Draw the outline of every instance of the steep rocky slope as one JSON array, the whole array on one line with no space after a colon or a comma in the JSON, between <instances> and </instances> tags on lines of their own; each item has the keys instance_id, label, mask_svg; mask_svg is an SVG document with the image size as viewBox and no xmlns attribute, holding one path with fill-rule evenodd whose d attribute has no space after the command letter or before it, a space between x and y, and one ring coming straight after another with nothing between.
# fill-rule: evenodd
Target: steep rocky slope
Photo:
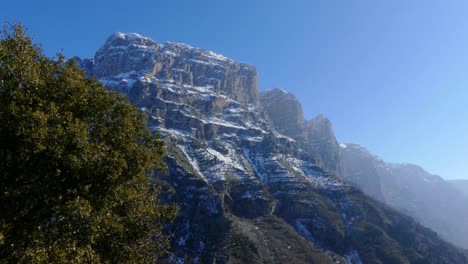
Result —
<instances>
[{"instance_id":1,"label":"steep rocky slope","mask_svg":"<svg viewBox=\"0 0 468 264\"><path fill-rule=\"evenodd\" d=\"M341 150L341 154L344 165L344 179L345 179L361 189L365 193L381 201L385 202L381 177L378 177L378 170L374 163L377 162L381 162L380 158L372 154L362 147L357 145L340 143Z\"/></svg>"},{"instance_id":2,"label":"steep rocky slope","mask_svg":"<svg viewBox=\"0 0 468 264\"><path fill-rule=\"evenodd\" d=\"M345 178L360 188L369 195L411 216L426 226L434 230L447 240L468 249L468 197L464 196L460 190L456 189L453 185L436 175L432 175L416 165L387 163L361 146L353 144L341 144L345 171Z\"/></svg>"},{"instance_id":3,"label":"steep rocky slope","mask_svg":"<svg viewBox=\"0 0 468 264\"><path fill-rule=\"evenodd\" d=\"M292 94L281 88L277 88L269 90L260 93L260 100L262 109L268 113L272 124L279 133L295 138L301 137L303 133L303 128L305 122L301 105L297 98Z\"/></svg>"},{"instance_id":4,"label":"steep rocky slope","mask_svg":"<svg viewBox=\"0 0 468 264\"><path fill-rule=\"evenodd\" d=\"M155 173L153 180L163 188L165 201L180 204L180 213L175 223L166 228L172 235L173 256L169 256L167 261L178 263L466 263L467 259L460 250L443 241L432 231L418 224L410 218L370 198L332 174L341 171L341 165L329 161L341 153L334 148L329 154L327 146L339 146L330 132L320 133L324 129L332 127L323 117L310 121L303 121L300 104L289 106L285 101L285 109L290 109L282 119L293 122L282 127L276 115L264 104L260 109L256 80L256 71L253 66L236 62L215 53L175 43L160 44L139 35L118 33L111 36L96 54L94 62L77 59L78 63L112 90L126 94L129 100L149 115L148 127L162 134L167 142L167 170ZM287 126L295 124L296 128L288 130Z\"/></svg>"},{"instance_id":5,"label":"steep rocky slope","mask_svg":"<svg viewBox=\"0 0 468 264\"><path fill-rule=\"evenodd\" d=\"M326 116L321 114L310 120L305 120L303 116L302 106L296 97L292 94L280 88L276 88L260 92L261 109L267 113L272 125L275 130L296 140L301 147L308 153L312 155L316 163L327 170L331 173L338 176L342 176L343 170L341 158L341 154L339 144L334 135L331 123Z\"/></svg>"}]
</instances>

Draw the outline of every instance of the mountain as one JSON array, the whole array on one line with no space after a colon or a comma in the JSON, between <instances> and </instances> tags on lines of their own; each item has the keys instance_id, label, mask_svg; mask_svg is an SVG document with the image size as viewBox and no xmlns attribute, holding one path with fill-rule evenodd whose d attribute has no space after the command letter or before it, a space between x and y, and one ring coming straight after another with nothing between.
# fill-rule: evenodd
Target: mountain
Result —
<instances>
[{"instance_id":1,"label":"mountain","mask_svg":"<svg viewBox=\"0 0 468 264\"><path fill-rule=\"evenodd\" d=\"M357 186L367 194L411 216L419 222L435 231L448 241L468 249L468 197L464 195L450 183L435 175L430 174L420 167L412 164L403 164L387 163L361 146L354 144L341 144L342 156L344 164L345 179ZM457 186L462 187L462 183Z\"/></svg>"},{"instance_id":2,"label":"mountain","mask_svg":"<svg viewBox=\"0 0 468 264\"><path fill-rule=\"evenodd\" d=\"M304 120L301 106L295 97L286 91L278 89L258 93L256 68L250 65L236 62L221 55L183 44L169 42L162 44L134 33L115 33L106 42L96 53L94 60L75 59L89 74L97 78L111 90L126 94L129 100L148 115L148 125L151 130L164 136L167 148L167 170L155 173L152 180L163 188L163 200L178 204L180 208L177 220L166 229L171 236L173 254L165 260L174 263L468 263L462 251L439 238L436 233L424 227L405 215L369 197L337 176L343 172L340 147L333 134L330 122L323 115L311 120ZM276 105L284 111L276 111Z\"/></svg>"},{"instance_id":3,"label":"mountain","mask_svg":"<svg viewBox=\"0 0 468 264\"><path fill-rule=\"evenodd\" d=\"M468 196L468 180L449 180L448 182L454 187L462 192L467 196Z\"/></svg>"},{"instance_id":4,"label":"mountain","mask_svg":"<svg viewBox=\"0 0 468 264\"><path fill-rule=\"evenodd\" d=\"M380 201L385 201L383 193L381 177L378 177L377 166L374 164L381 162L381 159L373 154L363 147L353 144L349 144L340 143L344 171L343 176L344 179L358 187L365 193L374 198Z\"/></svg>"},{"instance_id":5,"label":"mountain","mask_svg":"<svg viewBox=\"0 0 468 264\"><path fill-rule=\"evenodd\" d=\"M276 88L260 92L260 97L261 109L267 113L272 125L275 130L296 140L306 152L312 155L316 163L327 170L334 175L341 176L343 168L342 167L340 147L334 135L331 123L326 116L321 114L310 120L305 120L303 116L302 106L296 97L292 94L280 88Z\"/></svg>"}]
</instances>

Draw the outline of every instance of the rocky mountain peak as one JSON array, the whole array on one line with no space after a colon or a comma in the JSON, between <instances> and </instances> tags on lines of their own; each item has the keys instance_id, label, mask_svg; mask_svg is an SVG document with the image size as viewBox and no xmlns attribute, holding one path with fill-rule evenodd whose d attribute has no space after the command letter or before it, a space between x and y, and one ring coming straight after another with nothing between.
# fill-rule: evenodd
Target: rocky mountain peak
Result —
<instances>
[{"instance_id":1,"label":"rocky mountain peak","mask_svg":"<svg viewBox=\"0 0 468 264\"><path fill-rule=\"evenodd\" d=\"M310 120L304 120L302 106L296 96L280 87L260 92L260 103L263 110L268 113L269 119L277 131L302 142L302 147L312 153L319 164L333 174L340 176L342 175L342 166L341 157L339 146L334 134L331 122L325 115L321 114Z\"/></svg>"},{"instance_id":2,"label":"rocky mountain peak","mask_svg":"<svg viewBox=\"0 0 468 264\"><path fill-rule=\"evenodd\" d=\"M269 115L270 120L275 128L281 133L291 137L296 138L301 134L304 121L302 106L296 96L280 88L269 89L260 93L260 102L262 107Z\"/></svg>"},{"instance_id":3,"label":"rocky mountain peak","mask_svg":"<svg viewBox=\"0 0 468 264\"><path fill-rule=\"evenodd\" d=\"M331 123L324 115L305 122L301 105L295 96L281 89L274 89L257 94L256 69L252 66L236 62L216 53L177 43L159 44L148 38L135 34L113 34L96 54L95 61L76 61L100 80L108 89L124 93L140 110L148 115L148 128L163 135L167 151L164 159L168 170L155 172L153 177L164 190L163 201L180 205L179 215L173 224L165 228L171 235L171 247L174 253L168 261L174 263L423 263L428 259L434 259L433 263L467 263L463 255L409 218L370 199L335 175L341 175L340 147L333 134ZM393 246L390 254L382 249L387 245ZM362 239L370 233L374 238L370 241ZM263 112L256 106L259 99L262 104Z\"/></svg>"},{"instance_id":4,"label":"rocky mountain peak","mask_svg":"<svg viewBox=\"0 0 468 264\"><path fill-rule=\"evenodd\" d=\"M369 151L369 150L362 146L354 143L350 143L348 142L346 143L341 143L339 144L342 151L354 152L352 153L357 154L358 154L374 160L381 160L381 158L374 154Z\"/></svg>"},{"instance_id":5,"label":"rocky mountain peak","mask_svg":"<svg viewBox=\"0 0 468 264\"><path fill-rule=\"evenodd\" d=\"M129 91L132 85L140 81L137 77L145 76L147 79L205 88L224 95L242 104L251 104L257 106L258 100L257 73L255 67L244 63L239 63L214 52L192 47L186 44L169 42L160 44L153 40L135 33L115 33L109 37L105 43L95 54L95 63L92 74L105 83L123 83L120 87L113 86L118 90L125 93Z\"/></svg>"},{"instance_id":6,"label":"rocky mountain peak","mask_svg":"<svg viewBox=\"0 0 468 264\"><path fill-rule=\"evenodd\" d=\"M343 172L340 149L340 146L338 142L335 137L331 121L323 114L319 114L314 118L305 122L304 127L304 138L308 143L314 153L319 156L323 166L336 175L342 176Z\"/></svg>"},{"instance_id":7,"label":"rocky mountain peak","mask_svg":"<svg viewBox=\"0 0 468 264\"><path fill-rule=\"evenodd\" d=\"M156 59L154 55L160 49L160 45L150 39L135 33L123 34L125 33L115 33L108 37L105 43L96 53L94 58L95 60L94 75L98 78L108 77L133 71L144 71L151 72L151 68L157 63Z\"/></svg>"},{"instance_id":8,"label":"rocky mountain peak","mask_svg":"<svg viewBox=\"0 0 468 264\"><path fill-rule=\"evenodd\" d=\"M381 201L385 200L383 191L381 178L376 176L378 174L378 170L374 164L382 162L380 158L370 152L365 148L357 144L349 143L339 143L343 165L343 178L357 186L367 194Z\"/></svg>"},{"instance_id":9,"label":"rocky mountain peak","mask_svg":"<svg viewBox=\"0 0 468 264\"><path fill-rule=\"evenodd\" d=\"M334 138L334 135L331 121L328 118L328 117L323 114L320 114L313 118L314 119L308 120L306 121L305 126L309 128L309 129L313 129L325 134L331 138Z\"/></svg>"},{"instance_id":10,"label":"rocky mountain peak","mask_svg":"<svg viewBox=\"0 0 468 264\"><path fill-rule=\"evenodd\" d=\"M118 46L127 44L133 44L149 46L150 45L157 45L157 43L153 40L149 38L136 33L126 33L119 32L112 34L107 40L105 45L109 45Z\"/></svg>"},{"instance_id":11,"label":"rocky mountain peak","mask_svg":"<svg viewBox=\"0 0 468 264\"><path fill-rule=\"evenodd\" d=\"M325 144L330 144L334 147L338 149L339 145L335 137L332 124L330 120L324 114L320 114L312 119L305 121L304 125L304 129L305 137L310 139L309 140L313 142L320 141Z\"/></svg>"}]
</instances>

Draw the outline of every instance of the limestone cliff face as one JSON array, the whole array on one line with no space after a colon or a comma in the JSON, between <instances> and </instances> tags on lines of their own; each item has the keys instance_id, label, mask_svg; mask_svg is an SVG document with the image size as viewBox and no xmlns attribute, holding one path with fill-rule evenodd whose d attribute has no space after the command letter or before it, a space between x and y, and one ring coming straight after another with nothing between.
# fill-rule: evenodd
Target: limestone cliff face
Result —
<instances>
[{"instance_id":1,"label":"limestone cliff face","mask_svg":"<svg viewBox=\"0 0 468 264\"><path fill-rule=\"evenodd\" d=\"M301 147L308 150L314 157L316 161L331 173L338 176L342 176L343 171L342 166L341 155L339 145L334 135L332 125L329 119L323 115L319 115L311 120L304 120L302 106L297 98L292 94L280 88L267 90L260 93L260 103L263 110L266 111L271 122L277 131L302 143Z\"/></svg>"},{"instance_id":2,"label":"limestone cliff face","mask_svg":"<svg viewBox=\"0 0 468 264\"><path fill-rule=\"evenodd\" d=\"M292 138L296 138L301 135L304 122L304 119L302 107L297 98L292 94L280 88L277 88L269 90L260 93L260 103L262 107L269 115L270 119L277 131Z\"/></svg>"},{"instance_id":3,"label":"limestone cliff face","mask_svg":"<svg viewBox=\"0 0 468 264\"><path fill-rule=\"evenodd\" d=\"M340 150L339 144L336 139L333 130L332 125L330 121L325 115L319 115L314 118L305 122L304 129L304 136L305 140L311 148L311 151L316 154L319 158L324 167L328 169L332 173L338 176L343 176L343 165Z\"/></svg>"},{"instance_id":4,"label":"limestone cliff face","mask_svg":"<svg viewBox=\"0 0 468 264\"><path fill-rule=\"evenodd\" d=\"M164 44L160 44L149 38L133 33L127 34L117 33L110 36L102 47L95 53L93 74L99 79L104 78L104 81L113 81L108 77L119 76L139 76L143 74L150 78L170 80L177 84L203 87L210 87L215 91L225 95L243 104L257 105L258 100L257 73L255 67L247 64L236 62L216 53L188 46L184 44L168 42Z\"/></svg>"}]
</instances>

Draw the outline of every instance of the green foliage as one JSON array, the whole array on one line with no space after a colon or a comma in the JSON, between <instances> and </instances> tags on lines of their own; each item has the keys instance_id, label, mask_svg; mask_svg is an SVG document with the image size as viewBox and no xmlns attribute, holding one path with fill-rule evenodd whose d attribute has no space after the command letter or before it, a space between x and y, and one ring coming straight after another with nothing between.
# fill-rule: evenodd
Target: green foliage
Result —
<instances>
[{"instance_id":1,"label":"green foliage","mask_svg":"<svg viewBox=\"0 0 468 264\"><path fill-rule=\"evenodd\" d=\"M163 142L146 128L146 117L126 101L123 96L109 92L95 80L86 78L81 70L71 61L65 62L60 54L57 61L49 60L24 32L22 25L6 25L0 37L0 262L39 263L136 263L153 262L167 250L168 242L161 233L163 224L175 218L175 207L160 205L157 200L158 189L149 184L149 175L152 170L164 167L162 160L164 152Z\"/></svg>"}]
</instances>

